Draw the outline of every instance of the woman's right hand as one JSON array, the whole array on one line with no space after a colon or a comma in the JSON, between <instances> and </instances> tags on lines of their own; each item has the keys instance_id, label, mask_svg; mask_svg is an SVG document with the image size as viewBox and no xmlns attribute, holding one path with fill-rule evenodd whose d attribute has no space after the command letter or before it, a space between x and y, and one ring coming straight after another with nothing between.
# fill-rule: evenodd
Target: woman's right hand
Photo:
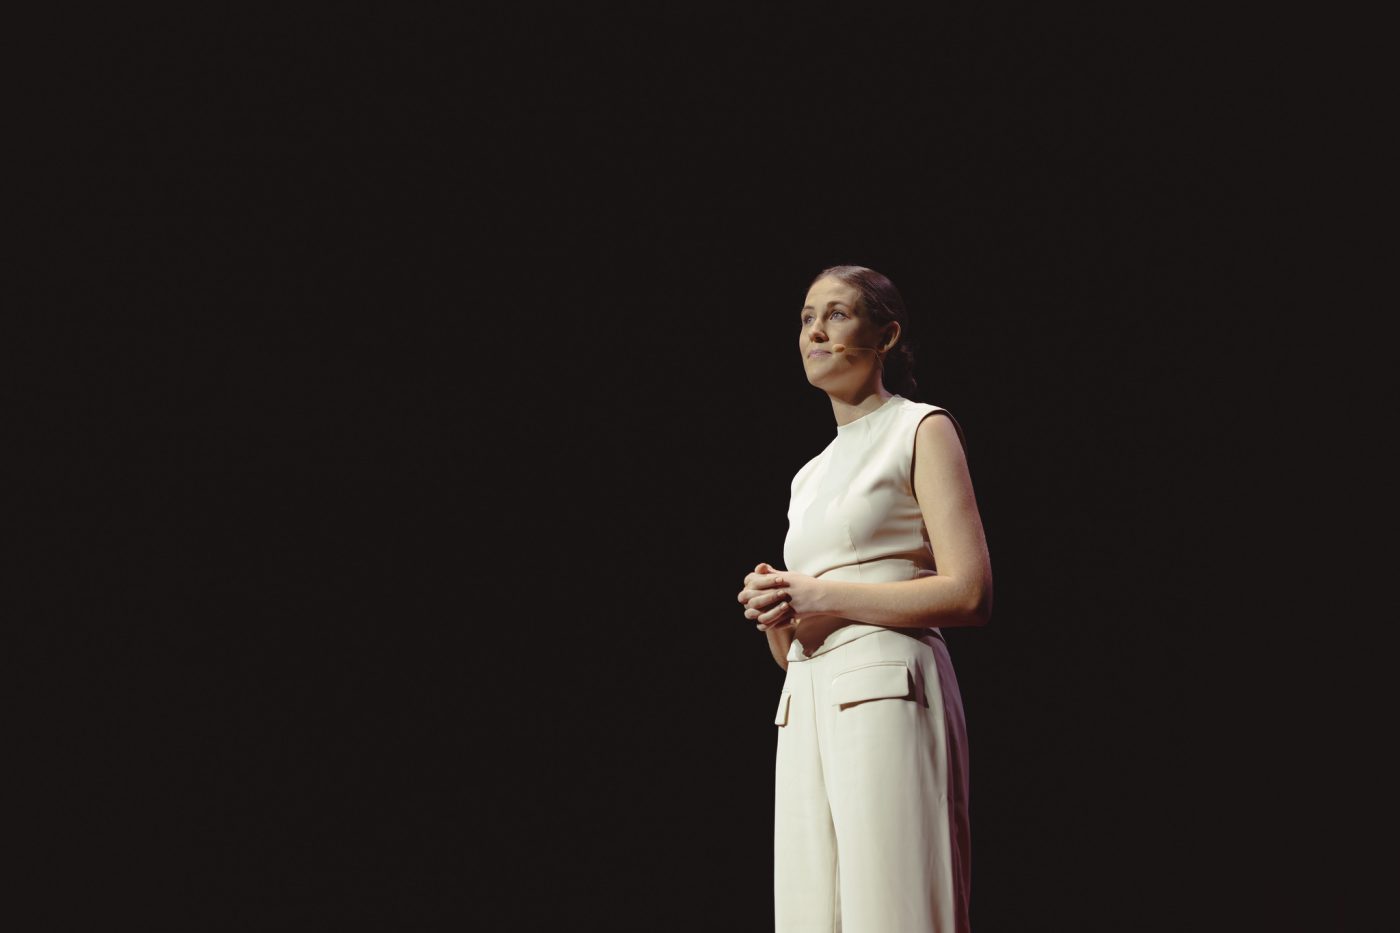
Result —
<instances>
[{"instance_id":1,"label":"woman's right hand","mask_svg":"<svg viewBox=\"0 0 1400 933\"><path fill-rule=\"evenodd\" d=\"M764 611L770 610L781 605L778 616L765 623L759 623L755 626L760 632L795 625L796 619L784 597L773 592L780 587L781 573L765 562L761 562L744 579L744 587L738 595L738 600L748 609Z\"/></svg>"}]
</instances>

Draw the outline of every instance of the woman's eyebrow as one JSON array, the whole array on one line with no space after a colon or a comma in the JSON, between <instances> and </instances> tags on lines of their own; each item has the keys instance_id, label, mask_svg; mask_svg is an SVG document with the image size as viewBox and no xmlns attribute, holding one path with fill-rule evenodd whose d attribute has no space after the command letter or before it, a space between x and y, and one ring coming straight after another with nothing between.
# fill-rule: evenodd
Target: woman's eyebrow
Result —
<instances>
[{"instance_id":1,"label":"woman's eyebrow","mask_svg":"<svg viewBox=\"0 0 1400 933\"><path fill-rule=\"evenodd\" d=\"M846 302L834 300L828 302L826 306L830 307L836 305L848 306ZM815 310L813 306L809 305L805 305L802 309L803 311L810 310Z\"/></svg>"}]
</instances>

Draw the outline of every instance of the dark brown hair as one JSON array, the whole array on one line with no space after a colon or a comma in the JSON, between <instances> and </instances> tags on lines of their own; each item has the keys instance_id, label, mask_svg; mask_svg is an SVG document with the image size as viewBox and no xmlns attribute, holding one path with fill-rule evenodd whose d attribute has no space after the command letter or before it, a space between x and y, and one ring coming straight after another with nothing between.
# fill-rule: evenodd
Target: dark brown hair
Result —
<instances>
[{"instance_id":1,"label":"dark brown hair","mask_svg":"<svg viewBox=\"0 0 1400 933\"><path fill-rule=\"evenodd\" d=\"M900 335L894 347L883 355L883 368L882 379L887 389L913 401L918 390L914 374L914 356L910 338L909 315L901 295L893 283L885 276L870 268L854 265L838 265L823 269L809 284L809 288L824 277L833 277L858 291L858 311L867 316L878 329L894 321L900 324Z\"/></svg>"}]
</instances>

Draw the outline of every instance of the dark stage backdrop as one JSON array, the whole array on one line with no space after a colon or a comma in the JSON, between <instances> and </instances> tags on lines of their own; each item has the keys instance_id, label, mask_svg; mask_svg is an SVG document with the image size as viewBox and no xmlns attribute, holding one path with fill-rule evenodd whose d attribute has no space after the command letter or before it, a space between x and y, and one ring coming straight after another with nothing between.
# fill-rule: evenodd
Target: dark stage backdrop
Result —
<instances>
[{"instance_id":1,"label":"dark stage backdrop","mask_svg":"<svg viewBox=\"0 0 1400 933\"><path fill-rule=\"evenodd\" d=\"M1258 912L1275 858L1257 795L1235 764L1251 756L1251 689L1229 682L1231 548L1248 511L1249 348L1259 348L1247 255L1271 219L1246 190L1255 119L1270 106L1232 52L1239 30L1150 13L1035 7L1012 13L931 10L916 16L624 11L277 21L88 24L67 51L65 126L81 141L51 153L53 243L74 261L45 294L63 311L86 313L61 339L74 376L44 399L65 413L54 442L100 569L55 599L83 614L55 682L82 687L69 735L95 762L62 780L80 815L46 858L91 881L110 913L193 929L770 930L775 702L783 675L734 598L756 562L781 564L789 479L835 432L829 400L806 382L796 349L798 309L812 275L829 263L865 263L892 277L912 309L921 399L948 408L962 423L996 577L995 617L984 630L949 630L971 740L974 921L980 931L1231 929ZM1274 891L1268 909L1292 910L1294 893Z\"/></svg>"}]
</instances>

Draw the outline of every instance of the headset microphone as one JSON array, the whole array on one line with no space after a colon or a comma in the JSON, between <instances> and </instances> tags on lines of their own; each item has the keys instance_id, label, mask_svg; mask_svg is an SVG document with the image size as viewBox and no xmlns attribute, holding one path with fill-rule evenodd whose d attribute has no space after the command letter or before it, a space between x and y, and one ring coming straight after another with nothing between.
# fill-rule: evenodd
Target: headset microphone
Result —
<instances>
[{"instance_id":1,"label":"headset microphone","mask_svg":"<svg viewBox=\"0 0 1400 933\"><path fill-rule=\"evenodd\" d=\"M880 352L879 348L861 347L847 347L845 344L837 343L832 345L832 352L837 353L837 354L846 352L848 350L865 350L873 352Z\"/></svg>"}]
</instances>

